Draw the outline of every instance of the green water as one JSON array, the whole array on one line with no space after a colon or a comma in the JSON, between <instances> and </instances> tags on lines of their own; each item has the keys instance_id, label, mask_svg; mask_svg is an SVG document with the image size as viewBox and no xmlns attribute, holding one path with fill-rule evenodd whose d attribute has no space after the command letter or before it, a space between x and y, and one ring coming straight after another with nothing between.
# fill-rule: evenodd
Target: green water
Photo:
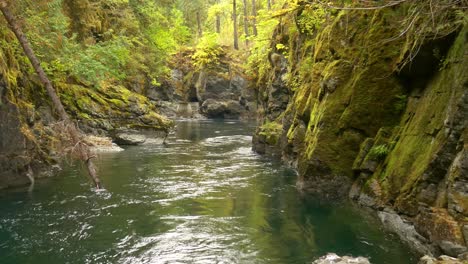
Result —
<instances>
[{"instance_id":1,"label":"green water","mask_svg":"<svg viewBox=\"0 0 468 264\"><path fill-rule=\"evenodd\" d=\"M131 147L122 152L102 155L97 162L106 190L97 192L91 189L84 173L76 166L64 171L61 176L38 182L32 192L22 189L0 192L0 263L220 263L307 263L329 252L357 256L368 256L373 264L393 264L416 263L414 256L393 236L385 232L374 217L348 204L324 204L311 197L299 193L295 187L295 174L276 161L254 154L250 149L253 124L237 122L179 121L176 133L170 137L167 146L151 146Z\"/></svg>"}]
</instances>

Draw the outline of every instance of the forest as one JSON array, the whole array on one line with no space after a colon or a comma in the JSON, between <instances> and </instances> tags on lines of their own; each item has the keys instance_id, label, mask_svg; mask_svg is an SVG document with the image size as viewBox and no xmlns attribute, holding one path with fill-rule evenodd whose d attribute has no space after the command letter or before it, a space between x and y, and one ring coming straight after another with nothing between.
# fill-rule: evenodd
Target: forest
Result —
<instances>
[{"instance_id":1,"label":"forest","mask_svg":"<svg viewBox=\"0 0 468 264\"><path fill-rule=\"evenodd\" d=\"M0 0L0 203L0 253L7 263L45 263L57 258L57 263L416 263L468 263L468 0L459 0L87 0Z\"/></svg>"}]
</instances>

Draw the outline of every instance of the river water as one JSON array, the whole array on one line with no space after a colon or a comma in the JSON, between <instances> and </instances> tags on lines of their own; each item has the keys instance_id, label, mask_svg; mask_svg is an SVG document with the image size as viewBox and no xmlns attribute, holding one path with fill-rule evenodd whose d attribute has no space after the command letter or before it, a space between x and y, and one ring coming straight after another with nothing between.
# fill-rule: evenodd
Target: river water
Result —
<instances>
[{"instance_id":1,"label":"river water","mask_svg":"<svg viewBox=\"0 0 468 264\"><path fill-rule=\"evenodd\" d=\"M375 264L395 264L416 263L416 258L394 236L383 231L378 221L370 214L349 204L324 204L311 197L299 193L295 187L295 174L277 161L252 153L250 145L254 124L228 121L180 121L174 134L169 138L167 146L145 146L131 147L122 152L102 154L96 163L107 191L91 190L84 171L78 166L70 166L60 176L38 182L31 193L26 188L0 192L0 263L137 263L308 263L330 251L343 255L366 256Z\"/></svg>"}]
</instances>

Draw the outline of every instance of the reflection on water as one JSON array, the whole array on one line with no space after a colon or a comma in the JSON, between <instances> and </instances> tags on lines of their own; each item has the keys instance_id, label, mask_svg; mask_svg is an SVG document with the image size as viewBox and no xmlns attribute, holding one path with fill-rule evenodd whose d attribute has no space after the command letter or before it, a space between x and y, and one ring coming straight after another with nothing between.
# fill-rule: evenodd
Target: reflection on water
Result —
<instances>
[{"instance_id":1,"label":"reflection on water","mask_svg":"<svg viewBox=\"0 0 468 264\"><path fill-rule=\"evenodd\" d=\"M67 169L62 176L38 183L33 193L29 195L26 189L0 193L0 253L3 263L309 263L314 259L329 252L370 257L373 263L415 263L413 256L392 236L383 232L374 218L349 205L325 205L317 203L312 197L299 195L294 185L295 174L276 162L255 154L249 149L253 124L236 122L180 121L176 133L169 138L167 146L154 146L132 147L123 152L102 155L97 163L107 191L94 192L84 180L84 172L76 167Z\"/></svg>"}]
</instances>

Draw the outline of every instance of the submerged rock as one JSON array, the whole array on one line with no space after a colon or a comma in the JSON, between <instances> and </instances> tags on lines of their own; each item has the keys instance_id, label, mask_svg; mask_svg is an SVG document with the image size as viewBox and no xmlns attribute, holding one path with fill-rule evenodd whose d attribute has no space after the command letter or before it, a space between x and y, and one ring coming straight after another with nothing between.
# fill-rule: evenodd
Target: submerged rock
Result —
<instances>
[{"instance_id":1,"label":"submerged rock","mask_svg":"<svg viewBox=\"0 0 468 264\"><path fill-rule=\"evenodd\" d=\"M369 260L367 258L361 257L353 258L355 257L345 256L341 257L333 253L330 253L325 256L321 257L321 258L314 261L313 264L370 264Z\"/></svg>"}]
</instances>

